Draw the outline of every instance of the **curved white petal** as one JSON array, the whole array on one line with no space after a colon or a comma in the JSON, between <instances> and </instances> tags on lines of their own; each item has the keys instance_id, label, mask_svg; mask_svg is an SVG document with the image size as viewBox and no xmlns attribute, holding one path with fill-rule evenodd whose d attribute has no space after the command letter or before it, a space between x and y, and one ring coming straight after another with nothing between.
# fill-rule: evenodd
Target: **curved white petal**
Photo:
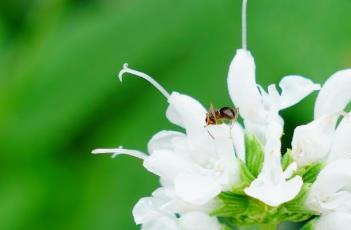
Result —
<instances>
[{"instance_id":1,"label":"curved white petal","mask_svg":"<svg viewBox=\"0 0 351 230\"><path fill-rule=\"evenodd\" d=\"M333 138L336 123L337 115L330 115L328 116L324 116L310 123L296 127L294 133L292 143L292 155L299 167L301 167L326 159L328 153L329 153Z\"/></svg>"},{"instance_id":2,"label":"curved white petal","mask_svg":"<svg viewBox=\"0 0 351 230\"><path fill-rule=\"evenodd\" d=\"M215 217L211 217L207 214L202 212L191 212L181 216L180 220L180 226L185 230L219 230L221 229L221 225L220 225Z\"/></svg>"},{"instance_id":3,"label":"curved white petal","mask_svg":"<svg viewBox=\"0 0 351 230\"><path fill-rule=\"evenodd\" d=\"M209 132L212 137L206 142L203 142L200 149L204 149L200 153L203 157L200 162L198 156L196 160L206 170L208 170L209 177L216 175L218 183L222 185L224 190L230 190L235 184L239 182L239 168L236 155L235 154L235 146L232 134L232 125L223 124L219 125L212 125L207 127L207 131ZM212 150L212 154L205 154L207 149ZM239 133L235 135L239 136Z\"/></svg>"},{"instance_id":4,"label":"curved white petal","mask_svg":"<svg viewBox=\"0 0 351 230\"><path fill-rule=\"evenodd\" d=\"M316 180L311 187L309 194L306 200L306 205L311 209L318 212L323 213L327 213L335 211L342 211L351 212L351 159L344 159L335 161L329 164L321 171Z\"/></svg>"},{"instance_id":5,"label":"curved white petal","mask_svg":"<svg viewBox=\"0 0 351 230\"><path fill-rule=\"evenodd\" d=\"M322 215L316 222L315 226L315 230L349 230L351 225L351 215L350 213L338 212L334 212L326 215Z\"/></svg>"},{"instance_id":6,"label":"curved white petal","mask_svg":"<svg viewBox=\"0 0 351 230\"><path fill-rule=\"evenodd\" d=\"M151 155L145 159L143 164L146 169L155 174L159 176L164 180L173 181L178 174L186 172L193 172L195 165L191 161L182 157L171 151L165 150L157 150Z\"/></svg>"},{"instance_id":7,"label":"curved white petal","mask_svg":"<svg viewBox=\"0 0 351 230\"><path fill-rule=\"evenodd\" d=\"M253 182L250 187L245 189L245 193L250 196L255 198L273 207L276 207L295 198L298 194L303 184L302 178L300 176L296 176L288 181L283 181L280 183L274 184L267 180L262 180L258 179Z\"/></svg>"},{"instance_id":8,"label":"curved white petal","mask_svg":"<svg viewBox=\"0 0 351 230\"><path fill-rule=\"evenodd\" d=\"M213 178L209 176L199 174L195 174L183 173L176 177L175 182L175 190L178 196L187 202L198 205L202 205L206 203L215 197L220 193L222 188L218 182Z\"/></svg>"},{"instance_id":9,"label":"curved white petal","mask_svg":"<svg viewBox=\"0 0 351 230\"><path fill-rule=\"evenodd\" d=\"M144 197L139 200L134 207L132 212L133 212L134 219L137 225L138 224L142 224L156 219L161 216L161 214L158 209L159 209L160 203L159 201L152 197Z\"/></svg>"},{"instance_id":10,"label":"curved white petal","mask_svg":"<svg viewBox=\"0 0 351 230\"><path fill-rule=\"evenodd\" d=\"M338 126L337 130L336 130L334 139L328 160L333 161L339 159L344 159L351 158L351 143L350 139L351 135L351 113L348 113L342 120Z\"/></svg>"},{"instance_id":11,"label":"curved white petal","mask_svg":"<svg viewBox=\"0 0 351 230\"><path fill-rule=\"evenodd\" d=\"M148 222L142 225L141 230L182 230L178 223L176 217L172 218L168 216L161 216L156 220Z\"/></svg>"},{"instance_id":12,"label":"curved white petal","mask_svg":"<svg viewBox=\"0 0 351 230\"><path fill-rule=\"evenodd\" d=\"M175 143L176 140L182 139L186 138L186 135L180 132L172 131L161 131L157 133L151 138L151 139L148 144L148 152L151 153L157 150L167 149L168 150L173 150L177 147Z\"/></svg>"},{"instance_id":13,"label":"curved white petal","mask_svg":"<svg viewBox=\"0 0 351 230\"><path fill-rule=\"evenodd\" d=\"M176 200L171 190L163 187L160 187L153 192L151 197L145 197L140 199L136 204L133 209L133 213L134 219L137 224L142 224L153 221L157 221L160 217L164 216L168 216L173 217L174 212L176 211L172 206L172 202Z\"/></svg>"},{"instance_id":14,"label":"curved white petal","mask_svg":"<svg viewBox=\"0 0 351 230\"><path fill-rule=\"evenodd\" d=\"M222 124L220 125L213 125L206 127L212 138L209 139L209 143L213 145L215 153L216 156L229 162L233 162L236 159L235 154L232 136L231 135L231 125Z\"/></svg>"},{"instance_id":15,"label":"curved white petal","mask_svg":"<svg viewBox=\"0 0 351 230\"><path fill-rule=\"evenodd\" d=\"M166 114L167 118L173 123L186 129L187 134L196 134L203 131L205 125L206 125L205 121L207 110L195 99L189 96L175 92L172 93L168 99L169 105Z\"/></svg>"},{"instance_id":16,"label":"curved white petal","mask_svg":"<svg viewBox=\"0 0 351 230\"><path fill-rule=\"evenodd\" d=\"M322 117L323 115L327 115L340 112L344 110L344 109L351 100L351 69L347 69L345 70L339 71L332 75L326 82L323 86L317 98L315 106L314 115L315 119Z\"/></svg>"},{"instance_id":17,"label":"curved white petal","mask_svg":"<svg viewBox=\"0 0 351 230\"><path fill-rule=\"evenodd\" d=\"M233 141L234 146L237 157L243 161L244 163L245 161L245 144L244 131L241 125L237 123L235 123L232 128L231 130L231 134Z\"/></svg>"},{"instance_id":18,"label":"curved white petal","mask_svg":"<svg viewBox=\"0 0 351 230\"><path fill-rule=\"evenodd\" d=\"M255 76L255 63L253 58L250 52L243 49L239 49L236 54L230 65L227 81L228 85L229 91L230 96L233 102L240 110L240 114L244 119L248 119L254 122L259 123L265 122L266 113L263 107L262 98L257 87Z\"/></svg>"},{"instance_id":19,"label":"curved white petal","mask_svg":"<svg viewBox=\"0 0 351 230\"><path fill-rule=\"evenodd\" d=\"M310 80L301 76L296 76L290 75L292 76L287 76L282 79L279 84L280 87L282 91L282 92L280 96L279 110L284 109L294 105L300 101L312 92L320 89L320 85L314 83Z\"/></svg>"}]
</instances>

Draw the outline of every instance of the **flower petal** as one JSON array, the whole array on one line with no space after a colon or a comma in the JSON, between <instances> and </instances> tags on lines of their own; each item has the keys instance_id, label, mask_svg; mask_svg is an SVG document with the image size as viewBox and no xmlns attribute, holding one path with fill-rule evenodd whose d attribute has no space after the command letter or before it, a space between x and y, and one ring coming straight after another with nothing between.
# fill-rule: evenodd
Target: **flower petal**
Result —
<instances>
[{"instance_id":1,"label":"flower petal","mask_svg":"<svg viewBox=\"0 0 351 230\"><path fill-rule=\"evenodd\" d=\"M336 115L330 115L328 116L324 116L308 124L296 127L294 133L292 143L292 155L299 167L301 167L326 159L328 153L329 153L334 133L337 117Z\"/></svg>"},{"instance_id":2,"label":"flower petal","mask_svg":"<svg viewBox=\"0 0 351 230\"><path fill-rule=\"evenodd\" d=\"M288 181L284 181L280 183L274 184L270 183L270 184L264 183L270 181L266 180L263 180L259 178L251 183L250 187L246 188L245 191L246 194L259 200L273 207L276 207L295 198L299 192L303 184L302 178L300 176L296 176Z\"/></svg>"},{"instance_id":3,"label":"flower petal","mask_svg":"<svg viewBox=\"0 0 351 230\"><path fill-rule=\"evenodd\" d=\"M230 65L227 81L228 83L229 93L231 98L233 102L240 110L240 114L244 119L248 119L254 122L259 123L264 122L266 113L263 106L262 102L262 98L257 87L255 76L255 63L253 58L250 52L243 49L239 49L236 54Z\"/></svg>"},{"instance_id":4,"label":"flower petal","mask_svg":"<svg viewBox=\"0 0 351 230\"><path fill-rule=\"evenodd\" d=\"M208 149L213 149L205 144L210 144L214 147L212 156L208 155L202 162L207 162L201 165L212 171L210 175L215 174L217 175L218 182L223 186L225 190L230 190L235 184L239 182L239 168L238 163L236 158L232 134L232 126L225 124L221 124L219 125L212 125L207 127L208 131L212 136L207 143L203 143L203 147L205 147Z\"/></svg>"},{"instance_id":5,"label":"flower petal","mask_svg":"<svg viewBox=\"0 0 351 230\"><path fill-rule=\"evenodd\" d=\"M315 106L314 115L315 119L319 118L325 115L342 112L344 109L351 100L351 69L347 69L345 70L339 71L332 75L326 82L323 86L317 98Z\"/></svg>"},{"instance_id":6,"label":"flower petal","mask_svg":"<svg viewBox=\"0 0 351 230\"><path fill-rule=\"evenodd\" d=\"M156 199L152 197L144 197L139 200L136 204L133 209L133 214L136 224L142 224L156 219L161 216L161 214L158 209L159 208Z\"/></svg>"},{"instance_id":7,"label":"flower petal","mask_svg":"<svg viewBox=\"0 0 351 230\"><path fill-rule=\"evenodd\" d=\"M186 172L192 172L195 166L191 161L183 157L178 155L174 152L166 150L158 150L144 160L144 167L151 172L159 176L163 179L172 181L176 178L178 174Z\"/></svg>"},{"instance_id":8,"label":"flower petal","mask_svg":"<svg viewBox=\"0 0 351 230\"><path fill-rule=\"evenodd\" d=\"M148 152L151 153L157 150L167 149L168 150L173 150L178 146L175 146L175 143L174 143L176 139L182 139L186 138L186 135L180 132L172 131L161 131L157 133L151 138L151 139L148 144Z\"/></svg>"},{"instance_id":9,"label":"flower petal","mask_svg":"<svg viewBox=\"0 0 351 230\"><path fill-rule=\"evenodd\" d=\"M209 141L214 147L215 154L216 156L229 162L232 162L236 160L233 142L231 134L231 125L222 124L220 125L212 125L207 127L208 131L212 137Z\"/></svg>"},{"instance_id":10,"label":"flower petal","mask_svg":"<svg viewBox=\"0 0 351 230\"><path fill-rule=\"evenodd\" d=\"M239 123L235 123L232 128L231 130L231 134L233 141L236 154L238 158L245 162L245 143L244 132L242 127Z\"/></svg>"},{"instance_id":11,"label":"flower petal","mask_svg":"<svg viewBox=\"0 0 351 230\"><path fill-rule=\"evenodd\" d=\"M334 212L326 215L322 215L316 222L315 229L318 230L349 230L351 225L351 215L350 213L338 212Z\"/></svg>"},{"instance_id":12,"label":"flower petal","mask_svg":"<svg viewBox=\"0 0 351 230\"><path fill-rule=\"evenodd\" d=\"M306 200L306 205L312 210L323 213L327 213L335 211L344 211L351 212L351 159L344 159L332 162L325 167L319 174L316 180L312 185L308 196Z\"/></svg>"},{"instance_id":13,"label":"flower petal","mask_svg":"<svg viewBox=\"0 0 351 230\"><path fill-rule=\"evenodd\" d=\"M351 135L351 113L348 113L342 120L338 126L337 131L336 129L335 135L332 146L329 156L329 161L333 161L339 159L344 159L351 158L351 143L350 139Z\"/></svg>"},{"instance_id":14,"label":"flower petal","mask_svg":"<svg viewBox=\"0 0 351 230\"><path fill-rule=\"evenodd\" d=\"M207 111L198 101L191 97L186 95L175 92L173 92L168 99L169 106L166 113L167 118L173 123L182 127L186 129L187 134L196 134L203 131L205 124L206 126L205 120Z\"/></svg>"},{"instance_id":15,"label":"flower petal","mask_svg":"<svg viewBox=\"0 0 351 230\"><path fill-rule=\"evenodd\" d=\"M156 220L148 222L142 225L141 230L182 230L179 226L175 217L173 218L172 218L168 216L161 216Z\"/></svg>"},{"instance_id":16,"label":"flower petal","mask_svg":"<svg viewBox=\"0 0 351 230\"><path fill-rule=\"evenodd\" d=\"M293 76L287 76L285 77L280 81L279 85L282 90L282 92L280 96L280 103L279 110L284 109L294 105L300 101L308 95L314 91L320 89L320 85L314 83L310 80L301 76L295 76L291 75Z\"/></svg>"},{"instance_id":17,"label":"flower petal","mask_svg":"<svg viewBox=\"0 0 351 230\"><path fill-rule=\"evenodd\" d=\"M216 180L208 176L198 174L194 174L184 173L178 176L175 180L175 188L177 195L185 201L194 204L198 205L202 205L206 203L216 196L220 193L222 188Z\"/></svg>"},{"instance_id":18,"label":"flower petal","mask_svg":"<svg viewBox=\"0 0 351 230\"><path fill-rule=\"evenodd\" d=\"M215 217L211 217L207 214L202 212L191 212L184 215L182 215L179 221L182 228L182 229L187 230L219 230L221 229L221 225L220 225Z\"/></svg>"}]
</instances>

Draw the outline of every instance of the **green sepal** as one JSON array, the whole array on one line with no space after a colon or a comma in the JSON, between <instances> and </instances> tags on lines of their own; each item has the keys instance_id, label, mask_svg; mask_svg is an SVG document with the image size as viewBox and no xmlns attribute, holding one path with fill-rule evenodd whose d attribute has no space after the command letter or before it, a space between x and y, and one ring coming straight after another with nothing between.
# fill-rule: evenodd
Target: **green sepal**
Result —
<instances>
[{"instance_id":1,"label":"green sepal","mask_svg":"<svg viewBox=\"0 0 351 230\"><path fill-rule=\"evenodd\" d=\"M314 218L309 221L304 225L299 229L301 230L315 230L315 224L318 219L318 217Z\"/></svg>"},{"instance_id":2,"label":"green sepal","mask_svg":"<svg viewBox=\"0 0 351 230\"><path fill-rule=\"evenodd\" d=\"M287 149L286 153L283 156L281 162L283 170L287 170L286 169L290 164L294 162L294 161L293 157L291 153L291 149Z\"/></svg>"},{"instance_id":3,"label":"green sepal","mask_svg":"<svg viewBox=\"0 0 351 230\"><path fill-rule=\"evenodd\" d=\"M230 218L237 215L244 213L247 209L249 204L248 197L243 195L235 194L231 192L222 192L218 197L222 204L218 208L211 212L211 216L212 215L219 217L226 217Z\"/></svg>"},{"instance_id":4,"label":"green sepal","mask_svg":"<svg viewBox=\"0 0 351 230\"><path fill-rule=\"evenodd\" d=\"M256 178L260 172L263 164L264 158L264 152L261 144L259 140L253 135L246 134L245 137L245 152L246 150L245 157L245 163L247 167L253 176Z\"/></svg>"},{"instance_id":5,"label":"green sepal","mask_svg":"<svg viewBox=\"0 0 351 230\"><path fill-rule=\"evenodd\" d=\"M302 177L305 184L306 183L313 183L316 179L318 175L325 165L325 164L321 162L317 162L312 164L298 169L295 173L295 175L298 175Z\"/></svg>"},{"instance_id":6,"label":"green sepal","mask_svg":"<svg viewBox=\"0 0 351 230\"><path fill-rule=\"evenodd\" d=\"M222 192L218 197L222 205L211 213L219 219L221 223L230 226L236 226L240 229L246 229L242 227L248 226L246 227L260 226L259 230L263 225L266 226L278 223L277 218L276 220L278 208L269 206L262 202L249 196L236 194L229 192Z\"/></svg>"},{"instance_id":7,"label":"green sepal","mask_svg":"<svg viewBox=\"0 0 351 230\"><path fill-rule=\"evenodd\" d=\"M275 226L279 223L287 221L294 222L300 222L307 221L318 214L309 210L304 206L305 200L310 188L311 184L304 184L299 194L295 198L295 199L278 207L272 207L254 198L244 195L236 194L232 192L222 192L218 197L220 205L211 214L219 219L221 223L231 229L235 226L241 229L247 229L244 227L251 227L255 226L260 227L257 229L268 229L272 226Z\"/></svg>"}]
</instances>

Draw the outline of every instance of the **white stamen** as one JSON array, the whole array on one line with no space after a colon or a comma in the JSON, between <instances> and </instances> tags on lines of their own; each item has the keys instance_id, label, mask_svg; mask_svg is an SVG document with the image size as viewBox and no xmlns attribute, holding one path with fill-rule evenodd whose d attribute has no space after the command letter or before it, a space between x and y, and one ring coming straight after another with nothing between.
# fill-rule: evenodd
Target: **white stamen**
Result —
<instances>
[{"instance_id":1,"label":"white stamen","mask_svg":"<svg viewBox=\"0 0 351 230\"><path fill-rule=\"evenodd\" d=\"M113 158L119 155L121 155L123 154L131 156L144 160L147 156L146 154L137 150L125 149L121 147L117 147L119 148L109 149L96 149L92 151L92 154L109 154L109 153L113 154L112 157Z\"/></svg>"},{"instance_id":2,"label":"white stamen","mask_svg":"<svg viewBox=\"0 0 351 230\"><path fill-rule=\"evenodd\" d=\"M242 49L246 50L247 48L247 0L243 0L242 7Z\"/></svg>"},{"instance_id":3,"label":"white stamen","mask_svg":"<svg viewBox=\"0 0 351 230\"><path fill-rule=\"evenodd\" d=\"M129 68L127 63L126 62L123 66L123 69L119 72L118 76L120 81L122 82L123 74L128 73L132 74L135 76L140 77L144 79L150 83L158 90L168 99L170 96L170 94L157 82L151 77L148 75L142 72Z\"/></svg>"}]
</instances>

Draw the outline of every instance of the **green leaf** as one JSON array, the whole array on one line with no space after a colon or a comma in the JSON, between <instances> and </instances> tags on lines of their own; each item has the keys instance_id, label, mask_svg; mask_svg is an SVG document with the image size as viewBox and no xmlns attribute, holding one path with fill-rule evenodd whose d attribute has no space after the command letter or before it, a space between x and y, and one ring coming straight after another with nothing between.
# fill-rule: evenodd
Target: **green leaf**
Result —
<instances>
[{"instance_id":1,"label":"green leaf","mask_svg":"<svg viewBox=\"0 0 351 230\"><path fill-rule=\"evenodd\" d=\"M291 153L291 149L287 149L287 150L282 159L281 162L283 170L285 170L294 160Z\"/></svg>"},{"instance_id":2,"label":"green leaf","mask_svg":"<svg viewBox=\"0 0 351 230\"><path fill-rule=\"evenodd\" d=\"M264 159L264 154L262 146L258 139L253 135L247 135L246 133L245 138L245 148L246 152L245 161L247 167L251 173L254 177L257 177L262 167Z\"/></svg>"}]
</instances>

